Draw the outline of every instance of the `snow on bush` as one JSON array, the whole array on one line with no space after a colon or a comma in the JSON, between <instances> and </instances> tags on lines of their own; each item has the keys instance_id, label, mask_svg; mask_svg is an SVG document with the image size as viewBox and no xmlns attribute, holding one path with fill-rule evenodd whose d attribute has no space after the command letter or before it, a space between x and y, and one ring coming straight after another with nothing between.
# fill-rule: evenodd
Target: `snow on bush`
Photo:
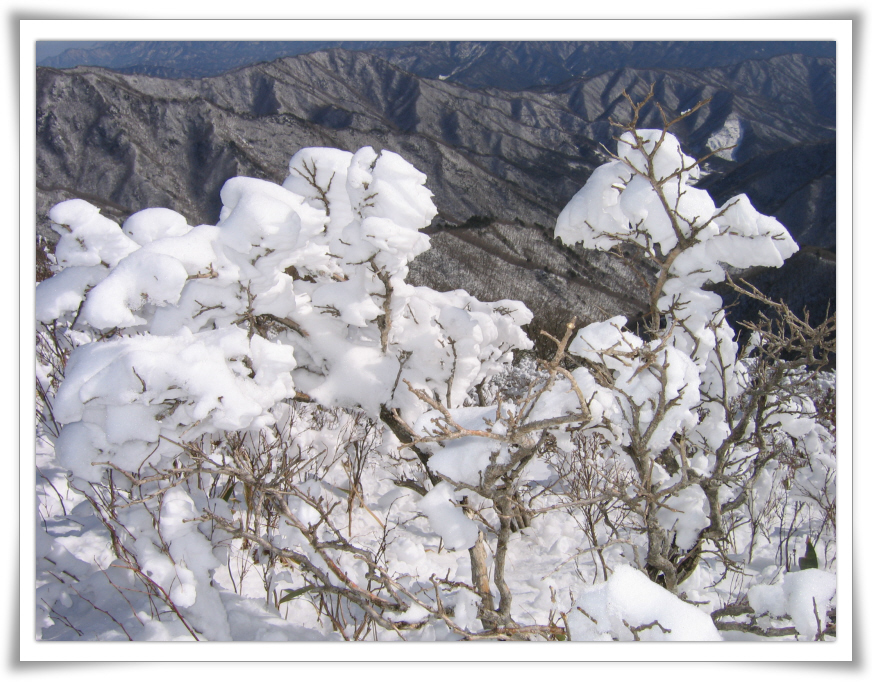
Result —
<instances>
[{"instance_id":1,"label":"snow on bush","mask_svg":"<svg viewBox=\"0 0 872 683\"><path fill-rule=\"evenodd\" d=\"M748 600L753 609L759 613L767 613L774 617L789 616L803 640L813 640L822 630L836 590L836 574L815 569L807 569L802 571L781 576L781 582L773 585L759 584L752 587L748 592Z\"/></svg>"},{"instance_id":2,"label":"snow on bush","mask_svg":"<svg viewBox=\"0 0 872 683\"><path fill-rule=\"evenodd\" d=\"M469 549L474 545L477 539L478 531L477 525L467 518L455 505L453 488L446 482L442 482L435 487L419 502L418 507L427 517L432 529L439 534L448 549Z\"/></svg>"},{"instance_id":3,"label":"snow on bush","mask_svg":"<svg viewBox=\"0 0 872 683\"><path fill-rule=\"evenodd\" d=\"M405 283L409 262L430 246L423 229L437 213L423 175L391 151L304 148L292 157L284 184L234 177L222 189L218 225L192 226L170 209L142 210L119 226L81 199L60 203L49 214L59 233L54 276L36 286L40 492L37 571L38 638L344 640L565 639L718 640L720 630L774 636L753 621L724 618L753 611L788 618L799 637L828 638L835 587L829 571L807 570L771 586L779 567L795 566L798 537L815 534L823 566L833 566L835 422L822 412L833 396L821 369L831 328L805 328L785 309L741 347L710 285L725 280L727 267L778 266L797 248L785 229L740 196L720 206L692 184L700 169L668 131L638 129L633 118L612 161L599 168L558 218L556 236L597 250L623 245L658 267L644 329L629 331L625 316L567 329L550 359L511 361L532 346L523 328L533 317L520 301L480 302L465 291L439 292ZM735 593L734 573L747 582Z\"/></svg>"},{"instance_id":4,"label":"snow on bush","mask_svg":"<svg viewBox=\"0 0 872 683\"><path fill-rule=\"evenodd\" d=\"M655 584L643 573L627 565L618 566L613 575L605 582L585 591L576 604L569 620L573 640L713 641L722 640L710 616Z\"/></svg>"}]
</instances>

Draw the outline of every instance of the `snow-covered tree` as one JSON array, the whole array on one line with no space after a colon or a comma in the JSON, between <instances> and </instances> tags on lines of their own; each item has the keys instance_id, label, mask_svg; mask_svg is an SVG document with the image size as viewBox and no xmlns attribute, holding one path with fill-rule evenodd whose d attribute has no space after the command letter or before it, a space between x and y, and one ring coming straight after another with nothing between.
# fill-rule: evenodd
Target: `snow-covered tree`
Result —
<instances>
[{"instance_id":1,"label":"snow-covered tree","mask_svg":"<svg viewBox=\"0 0 872 683\"><path fill-rule=\"evenodd\" d=\"M717 208L709 195L693 186L700 164L683 153L665 116L663 131L637 129L644 101L636 105L612 160L597 170L560 216L555 236L594 249L624 248L658 267L644 330L629 331L624 317L567 329L550 360L511 366L515 352L532 347L523 329L533 317L520 301L483 303L461 290L443 293L407 284L408 263L430 246L422 231L437 213L423 175L392 152L303 149L292 157L284 185L247 178L231 178L220 192L223 206L217 226L192 226L168 208L140 211L119 226L83 200L63 201L49 214L59 234L54 276L37 285L39 432L47 492L39 500L38 605L48 637L85 636L75 623L103 618L104 637L139 639L392 638L717 639L719 628L783 635L753 620L790 615L792 633L822 638L835 588L832 575L819 569L784 578L796 537L834 538L834 424L823 419L808 387L819 388L834 321L814 329L783 308L741 348L711 285L728 278L726 267L779 266L797 247L781 224L757 212L743 195ZM754 590L726 596L706 590L719 573L774 547L764 521L793 505L794 517ZM720 616L748 614L752 620L722 622Z\"/></svg>"}]
</instances>

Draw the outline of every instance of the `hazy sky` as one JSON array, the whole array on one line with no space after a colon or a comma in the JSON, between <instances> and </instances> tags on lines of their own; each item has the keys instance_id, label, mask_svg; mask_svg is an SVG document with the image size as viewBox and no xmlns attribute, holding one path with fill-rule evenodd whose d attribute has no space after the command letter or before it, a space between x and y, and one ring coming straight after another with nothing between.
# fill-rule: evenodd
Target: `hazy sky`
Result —
<instances>
[{"instance_id":1,"label":"hazy sky","mask_svg":"<svg viewBox=\"0 0 872 683\"><path fill-rule=\"evenodd\" d=\"M87 49L95 45L97 41L36 41L36 55L35 60L38 65L45 58L57 55L68 49L75 48Z\"/></svg>"}]
</instances>

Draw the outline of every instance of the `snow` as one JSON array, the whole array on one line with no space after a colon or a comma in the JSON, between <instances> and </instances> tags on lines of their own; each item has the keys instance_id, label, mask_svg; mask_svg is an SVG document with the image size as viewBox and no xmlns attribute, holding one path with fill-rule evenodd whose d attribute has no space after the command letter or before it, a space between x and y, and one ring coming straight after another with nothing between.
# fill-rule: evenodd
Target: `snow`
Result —
<instances>
[{"instance_id":1,"label":"snow","mask_svg":"<svg viewBox=\"0 0 872 683\"><path fill-rule=\"evenodd\" d=\"M482 437L471 436L444 442L429 462L429 466L437 473L444 475L454 481L478 485L485 470L493 459L497 459L500 451L500 442ZM452 416L456 422L466 429L475 430L486 430L489 422L493 422L497 411L489 406L483 408L461 408L453 411ZM423 434L432 433L436 428L436 421L442 417L441 412L431 411L422 416L415 424L416 431Z\"/></svg>"},{"instance_id":2,"label":"snow","mask_svg":"<svg viewBox=\"0 0 872 683\"><path fill-rule=\"evenodd\" d=\"M147 304L158 305L177 303L188 275L183 265L174 257L138 251L124 258L112 272L89 292L82 310L83 319L96 328L102 330L118 327L131 327L143 324L147 321L135 313Z\"/></svg>"},{"instance_id":3,"label":"snow","mask_svg":"<svg viewBox=\"0 0 872 683\"><path fill-rule=\"evenodd\" d=\"M670 496L667 501L668 507L661 508L657 514L660 525L674 533L674 542L677 547L684 550L691 550L699 536L700 531L709 525L709 503L703 491L699 485L692 485L676 495Z\"/></svg>"},{"instance_id":4,"label":"snow","mask_svg":"<svg viewBox=\"0 0 872 683\"><path fill-rule=\"evenodd\" d=\"M446 548L454 550L463 550L471 548L475 544L478 534L478 529L475 523L466 517L460 508L455 505L455 496L452 486L446 482L442 482L419 501L418 505L421 511L426 515L433 530L441 536Z\"/></svg>"},{"instance_id":5,"label":"snow","mask_svg":"<svg viewBox=\"0 0 872 683\"><path fill-rule=\"evenodd\" d=\"M93 266L104 264L109 267L113 267L123 258L140 246L124 234L116 223L100 214L97 208L80 199L71 199L57 205L50 210L49 215L55 229L61 236L55 248L55 254L59 267L78 266Z\"/></svg>"},{"instance_id":6,"label":"snow","mask_svg":"<svg viewBox=\"0 0 872 683\"><path fill-rule=\"evenodd\" d=\"M706 142L706 147L712 151L718 150L714 154L721 158L731 161L736 161L740 145L744 136L744 130L740 119L737 114L731 112L726 119L722 127L713 133ZM728 147L733 147L730 149L724 149Z\"/></svg>"},{"instance_id":7,"label":"snow","mask_svg":"<svg viewBox=\"0 0 872 683\"><path fill-rule=\"evenodd\" d=\"M36 321L41 322L48 322L60 318L66 313L77 311L85 297L85 292L91 288L105 277L108 271L105 267L101 266L84 267L67 269L46 280L39 283L36 289L35 299Z\"/></svg>"},{"instance_id":8,"label":"snow","mask_svg":"<svg viewBox=\"0 0 872 683\"><path fill-rule=\"evenodd\" d=\"M186 234L191 228L184 217L176 212L165 208L150 208L132 214L121 226L124 233L138 244L142 246L165 237L174 237Z\"/></svg>"},{"instance_id":9,"label":"snow","mask_svg":"<svg viewBox=\"0 0 872 683\"><path fill-rule=\"evenodd\" d=\"M573 197L558 217L554 237L562 239L565 244L580 243L586 248L606 250L620 241L612 236L628 234L629 230L629 219L623 211L620 202L621 190L629 180L630 174L624 165L619 161L612 161L594 170L584 187Z\"/></svg>"},{"instance_id":10,"label":"snow","mask_svg":"<svg viewBox=\"0 0 872 683\"><path fill-rule=\"evenodd\" d=\"M631 132L624 132L618 140L617 156L628 166L642 173L651 173L652 177L662 179L691 168L695 160L685 154L681 149L680 143L674 135L653 129L638 129L635 138ZM654 152L656 146L657 152L653 159L653 165L649 169L649 163L642 152L643 148L649 154Z\"/></svg>"},{"instance_id":11,"label":"snow","mask_svg":"<svg viewBox=\"0 0 872 683\"><path fill-rule=\"evenodd\" d=\"M755 611L776 616L789 616L803 640L814 640L817 634L825 628L826 618L836 591L836 577L833 573L817 569L808 569L782 575L779 583L772 585L755 585L748 591L748 600Z\"/></svg>"},{"instance_id":12,"label":"snow","mask_svg":"<svg viewBox=\"0 0 872 683\"><path fill-rule=\"evenodd\" d=\"M37 518L37 637L121 640L450 640L483 631L469 550L476 547L493 578L500 526L511 525L505 577L518 626L564 623L574 640L720 640L709 612L745 594L758 617L787 620L808 641L836 599L834 537L822 502L835 496L835 437L810 398L788 386L765 406L759 426L773 446L745 438L728 442L735 408L753 375L754 356L739 357L738 341L709 285L724 280L724 267L778 266L798 248L782 225L758 213L743 194L717 207L708 194L691 186L700 172L671 134L644 129L619 141L617 158L599 168L559 216L555 236L603 251L627 241L669 265L654 300L662 330L630 332L625 315L586 324L571 341L566 371L516 355L534 347L525 330L534 317L521 301L481 302L464 290L439 292L405 283L410 261L430 247L425 229L437 213L424 175L392 151L306 148L292 156L284 183L237 177L224 184L219 224L194 226L170 209L146 209L119 226L82 199L62 202L50 214L60 236L55 274L36 289L36 320L55 327L39 336L37 377L42 391ZM645 524L660 528L665 553L686 554L715 518L704 485L717 479L714 497L731 501L746 481L748 499L729 513L731 564L707 541L695 571L670 593L642 571L653 550ZM784 574L779 568L801 537L815 535L822 569ZM373 624L345 590L376 605L385 600L384 620L423 624L401 631ZM379 420L388 411L424 440L413 449ZM771 458L757 473L751 466L765 445L789 453L794 460ZM483 476L491 466L507 466L496 488L486 490ZM498 496L516 506L511 523L494 508ZM789 531L778 519L779 508L799 510ZM469 433L460 439L447 434L446 416ZM812 387L822 392L834 383L825 376Z\"/></svg>"},{"instance_id":13,"label":"snow","mask_svg":"<svg viewBox=\"0 0 872 683\"><path fill-rule=\"evenodd\" d=\"M637 629L650 624L660 624L638 631L639 641L717 641L721 638L710 616L696 607L686 603L651 581L641 572L627 565L620 565L607 581L595 587L585 590L573 607L569 622L573 640L634 640L630 626Z\"/></svg>"}]
</instances>

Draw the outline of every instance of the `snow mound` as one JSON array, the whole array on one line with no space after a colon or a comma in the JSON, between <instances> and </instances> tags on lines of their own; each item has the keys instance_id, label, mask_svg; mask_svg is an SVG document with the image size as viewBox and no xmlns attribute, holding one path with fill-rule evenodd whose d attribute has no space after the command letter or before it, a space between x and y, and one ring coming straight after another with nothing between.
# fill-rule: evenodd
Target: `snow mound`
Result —
<instances>
[{"instance_id":1,"label":"snow mound","mask_svg":"<svg viewBox=\"0 0 872 683\"><path fill-rule=\"evenodd\" d=\"M826 626L827 619L826 615L835 597L836 587L836 574L817 569L807 569L784 575L782 582L774 585L758 585L751 588L748 593L749 602L756 612L761 613L767 612L772 616L790 616L803 640L813 640Z\"/></svg>"},{"instance_id":2,"label":"snow mound","mask_svg":"<svg viewBox=\"0 0 872 683\"><path fill-rule=\"evenodd\" d=\"M722 640L710 616L696 607L685 602L653 582L643 573L627 565L617 567L607 581L586 591L574 605L569 621L572 640L635 640L634 633L641 641L718 641Z\"/></svg>"}]
</instances>

